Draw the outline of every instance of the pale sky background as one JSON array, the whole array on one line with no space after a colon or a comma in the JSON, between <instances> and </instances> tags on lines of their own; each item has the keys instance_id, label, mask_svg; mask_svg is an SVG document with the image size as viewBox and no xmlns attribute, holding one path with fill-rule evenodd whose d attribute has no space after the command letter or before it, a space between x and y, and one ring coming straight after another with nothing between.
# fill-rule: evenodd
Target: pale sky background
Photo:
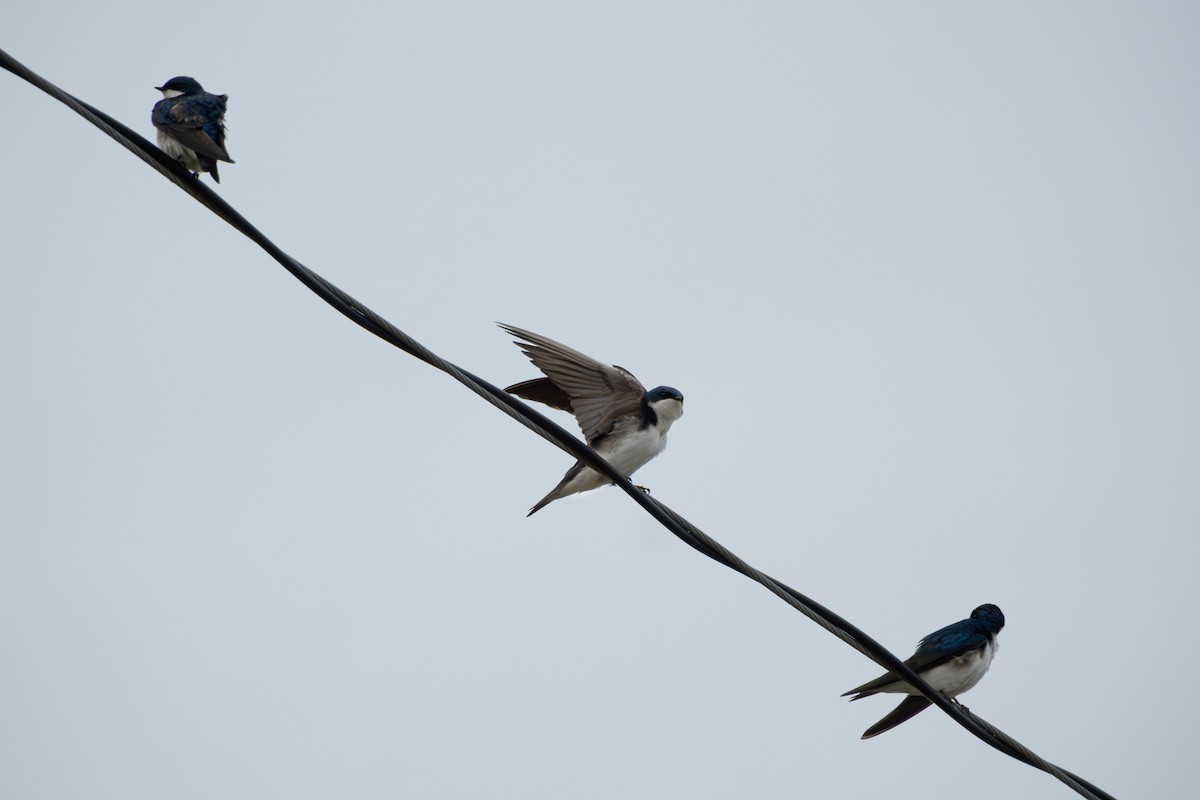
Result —
<instances>
[{"instance_id":1,"label":"pale sky background","mask_svg":"<svg viewBox=\"0 0 1200 800\"><path fill-rule=\"evenodd\" d=\"M688 396L666 452L636 477L751 563L837 610L904 657L921 636L993 601L1009 619L992 671L964 702L1038 752L1122 798L1194 796L1200 778L1195 600L1200 522L1200 219L1199 6L1192 3L332 3L74 3L9 3L0 45L37 72L151 137L155 85L183 73L230 97L222 195L285 249L443 355L501 385L538 375L493 321L528 327ZM586 798L873 797L1072 798L1067 787L986 747L934 710L868 743L858 736L896 702L838 698L879 669L749 581L692 553L612 488L525 513L572 461L440 374L350 325L242 237L59 103L0 72L5 162L0 200L0 437L0 796L7 798Z\"/></svg>"}]
</instances>

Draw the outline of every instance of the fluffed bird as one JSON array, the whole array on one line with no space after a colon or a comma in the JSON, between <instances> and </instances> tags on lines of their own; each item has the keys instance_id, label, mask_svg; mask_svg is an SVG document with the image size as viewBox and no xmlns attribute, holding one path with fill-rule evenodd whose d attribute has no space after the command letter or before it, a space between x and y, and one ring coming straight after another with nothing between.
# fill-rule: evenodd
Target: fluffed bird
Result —
<instances>
[{"instance_id":1,"label":"fluffed bird","mask_svg":"<svg viewBox=\"0 0 1200 800\"><path fill-rule=\"evenodd\" d=\"M219 184L217 161L234 163L226 150L224 116L228 95L215 95L204 91L200 83L191 77L179 76L156 88L163 93L163 98L156 103L152 111L152 121L157 131L157 141L160 149L197 175L201 172L209 172Z\"/></svg>"},{"instance_id":2,"label":"fluffed bird","mask_svg":"<svg viewBox=\"0 0 1200 800\"><path fill-rule=\"evenodd\" d=\"M984 604L973 610L970 617L937 630L922 639L913 655L904 662L944 697L952 700L975 686L987 671L998 649L997 635L1005 624L1004 615L996 605ZM880 693L905 693L909 695L891 712L863 733L862 739L868 739L896 727L922 711L933 703L892 672L846 692L842 696L854 695L852 701Z\"/></svg>"},{"instance_id":3,"label":"fluffed bird","mask_svg":"<svg viewBox=\"0 0 1200 800\"><path fill-rule=\"evenodd\" d=\"M571 412L575 416L588 444L625 476L629 476L665 449L668 430L683 413L683 395L670 386L659 386L648 391L630 372L620 366L609 366L558 342L523 329L501 324L501 328L521 340L514 342L546 376L509 386L505 391L523 398ZM573 466L554 489L530 509L529 516L557 499L610 484L611 480L579 461Z\"/></svg>"}]
</instances>

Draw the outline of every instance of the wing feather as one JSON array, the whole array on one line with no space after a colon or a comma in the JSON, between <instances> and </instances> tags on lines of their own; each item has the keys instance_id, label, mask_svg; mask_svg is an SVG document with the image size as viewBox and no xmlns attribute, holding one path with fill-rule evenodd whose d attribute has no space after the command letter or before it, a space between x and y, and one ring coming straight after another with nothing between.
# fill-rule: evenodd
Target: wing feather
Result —
<instances>
[{"instance_id":1,"label":"wing feather","mask_svg":"<svg viewBox=\"0 0 1200 800\"><path fill-rule=\"evenodd\" d=\"M940 629L922 639L913 655L903 662L914 671L920 673L936 667L970 651L983 647L989 640L988 634L979 630L973 620L963 620ZM845 693L843 696L855 695L854 699L858 699L878 693L885 687L901 682L898 676L890 671L881 676Z\"/></svg>"},{"instance_id":2,"label":"wing feather","mask_svg":"<svg viewBox=\"0 0 1200 800\"><path fill-rule=\"evenodd\" d=\"M640 411L645 388L632 374L620 367L606 365L576 350L551 339L517 327L501 324L502 329L521 340L516 342L523 352L566 397L588 443L610 432L615 421L623 416ZM561 401L562 396L551 393L544 385L536 385L532 390L539 397L527 397L554 407L563 408L544 397ZM528 396L515 389L537 384L541 379L514 385L508 389L519 396Z\"/></svg>"},{"instance_id":3,"label":"wing feather","mask_svg":"<svg viewBox=\"0 0 1200 800\"><path fill-rule=\"evenodd\" d=\"M225 110L226 96L210 96L206 98L188 98L189 102L158 103L153 110L152 121L157 128L165 131L183 145L204 156L215 159L233 163L224 146L224 126L221 120Z\"/></svg>"},{"instance_id":4,"label":"wing feather","mask_svg":"<svg viewBox=\"0 0 1200 800\"><path fill-rule=\"evenodd\" d=\"M573 411L569 395L556 385L548 378L538 378L506 387L504 391L531 401L543 403L552 407L569 412Z\"/></svg>"}]
</instances>

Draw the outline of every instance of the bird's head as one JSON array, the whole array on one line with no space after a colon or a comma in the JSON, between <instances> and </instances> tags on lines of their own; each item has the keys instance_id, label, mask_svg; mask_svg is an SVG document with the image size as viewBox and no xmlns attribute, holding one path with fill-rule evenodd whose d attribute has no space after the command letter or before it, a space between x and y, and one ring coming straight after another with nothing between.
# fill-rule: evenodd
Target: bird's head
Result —
<instances>
[{"instance_id":1,"label":"bird's head","mask_svg":"<svg viewBox=\"0 0 1200 800\"><path fill-rule=\"evenodd\" d=\"M654 404L661 401L667 401L674 400L682 403L684 399L683 395L675 388L667 386L659 386L646 392L644 396L645 400L650 404Z\"/></svg>"},{"instance_id":2,"label":"bird's head","mask_svg":"<svg viewBox=\"0 0 1200 800\"><path fill-rule=\"evenodd\" d=\"M1005 626L1005 618L999 607L993 604L984 604L974 609L971 615L972 619L979 620L985 623L994 632L998 632Z\"/></svg>"},{"instance_id":3,"label":"bird's head","mask_svg":"<svg viewBox=\"0 0 1200 800\"><path fill-rule=\"evenodd\" d=\"M172 98L182 96L198 94L203 92L202 86L194 78L183 76L178 76L155 88L163 93L164 98Z\"/></svg>"},{"instance_id":4,"label":"bird's head","mask_svg":"<svg viewBox=\"0 0 1200 800\"><path fill-rule=\"evenodd\" d=\"M660 416L672 421L683 414L683 395L673 387L665 386L659 386L644 393L644 401Z\"/></svg>"}]
</instances>

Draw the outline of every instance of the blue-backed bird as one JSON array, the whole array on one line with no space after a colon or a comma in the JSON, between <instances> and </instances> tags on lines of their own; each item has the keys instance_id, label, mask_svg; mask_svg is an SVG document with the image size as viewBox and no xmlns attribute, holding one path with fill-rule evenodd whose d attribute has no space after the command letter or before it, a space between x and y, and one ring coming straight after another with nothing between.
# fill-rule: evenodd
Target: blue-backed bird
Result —
<instances>
[{"instance_id":1,"label":"blue-backed bird","mask_svg":"<svg viewBox=\"0 0 1200 800\"><path fill-rule=\"evenodd\" d=\"M189 76L174 77L160 87L154 87L163 93L163 98L156 103L152 111L152 121L157 131L157 143L162 150L195 174L208 171L219 184L218 161L234 164L225 147L225 133L224 116L228 95L215 95L204 91L199 82Z\"/></svg>"},{"instance_id":2,"label":"blue-backed bird","mask_svg":"<svg viewBox=\"0 0 1200 800\"><path fill-rule=\"evenodd\" d=\"M974 609L970 617L937 630L922 639L913 655L904 662L936 691L951 700L974 687L988 670L998 648L997 635L1005 624L1004 615L996 605L984 604ZM867 739L892 729L924 710L933 703L892 672L846 692L842 696L854 695L851 700L857 700L879 693L905 693L909 695L891 712L863 733L862 738Z\"/></svg>"},{"instance_id":3,"label":"blue-backed bird","mask_svg":"<svg viewBox=\"0 0 1200 800\"><path fill-rule=\"evenodd\" d=\"M520 340L515 342L546 377L507 386L506 392L570 412L575 416L588 444L625 476L629 476L665 449L668 429L683 413L683 395L670 386L659 386L648 391L630 372L619 366L609 366L558 342L523 329L501 324L503 329ZM579 461L571 468L556 487L529 510L529 516L557 499L610 484L611 480Z\"/></svg>"}]
</instances>

